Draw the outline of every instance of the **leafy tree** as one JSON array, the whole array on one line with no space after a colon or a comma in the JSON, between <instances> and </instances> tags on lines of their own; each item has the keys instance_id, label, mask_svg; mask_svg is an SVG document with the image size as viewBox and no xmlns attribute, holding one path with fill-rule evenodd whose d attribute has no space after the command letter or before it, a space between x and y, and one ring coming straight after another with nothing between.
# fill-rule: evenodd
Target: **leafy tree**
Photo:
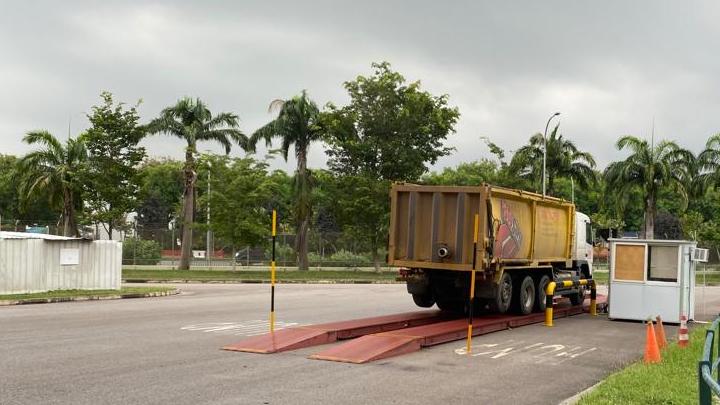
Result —
<instances>
[{"instance_id":1,"label":"leafy tree","mask_svg":"<svg viewBox=\"0 0 720 405\"><path fill-rule=\"evenodd\" d=\"M654 145L650 144L645 140L632 136L625 136L619 139L616 146L619 150L630 149L631 153L624 161L614 162L607 167L604 175L608 185L621 198L628 195L634 190L640 190L643 198L644 220L644 236L650 239L654 238L654 226L659 193L664 189L670 190L678 197L687 202L687 194L686 184L688 173L688 165L693 161L694 157L690 152L679 147L676 143L668 141L662 141Z\"/></svg>"},{"instance_id":2,"label":"leafy tree","mask_svg":"<svg viewBox=\"0 0 720 405\"><path fill-rule=\"evenodd\" d=\"M78 139L68 139L64 145L60 141L47 131L29 131L22 141L30 145L39 145L40 149L29 153L23 157L19 163L18 171L20 178L19 193L24 203L40 196L47 196L51 208L59 209L61 213L62 233L66 236L79 236L77 224L77 210L82 207L81 195L82 185L81 175L83 166L87 158L87 152L82 141Z\"/></svg>"},{"instance_id":3,"label":"leafy tree","mask_svg":"<svg viewBox=\"0 0 720 405\"><path fill-rule=\"evenodd\" d=\"M140 166L138 173L139 189L137 201L137 216L138 224L141 230L152 232L157 229L167 229L169 223L175 219L179 210L183 193L183 163L175 160L149 160Z\"/></svg>"},{"instance_id":4,"label":"leafy tree","mask_svg":"<svg viewBox=\"0 0 720 405\"><path fill-rule=\"evenodd\" d=\"M450 153L452 149L442 145L449 134L454 132L454 126L460 116L457 108L447 107L448 95L434 96L427 92L421 91L419 82L406 84L403 75L391 70L388 62L371 64L375 71L372 77L358 76L357 80L345 82L344 86L348 92L351 100L349 105L341 108L329 105L328 123L329 133L328 166L337 173L359 175L372 178L394 181L414 181L427 171L427 166L435 163L437 159Z\"/></svg>"},{"instance_id":5,"label":"leafy tree","mask_svg":"<svg viewBox=\"0 0 720 405\"><path fill-rule=\"evenodd\" d=\"M111 239L113 230L124 223L126 213L135 209L136 198L138 190L137 167L145 156L145 149L137 145L145 134L145 130L138 122L137 105L126 110L123 103L114 104L111 92L102 92L101 96L103 103L92 108L92 113L88 116L91 126L81 137L89 154L83 174L85 183L84 192L84 200L89 210L89 217L96 223L101 223Z\"/></svg>"},{"instance_id":6,"label":"leafy tree","mask_svg":"<svg viewBox=\"0 0 720 405\"><path fill-rule=\"evenodd\" d=\"M312 186L311 174L307 167L307 157L309 148L312 142L318 141L322 138L323 134L318 118L319 110L317 106L307 95L304 89L301 94L288 100L274 100L270 105L270 111L279 110L277 118L254 132L250 139L250 144L253 145L263 138L269 147L275 137L280 139L282 156L287 161L290 148L294 148L297 165L294 188L295 205L294 209L296 224L296 240L295 249L297 253L298 265L299 270L308 270L308 243L307 236L312 216L312 208L310 198Z\"/></svg>"},{"instance_id":7,"label":"leafy tree","mask_svg":"<svg viewBox=\"0 0 720 405\"><path fill-rule=\"evenodd\" d=\"M658 211L655 218L654 229L654 234L658 239L673 240L678 240L682 238L683 230L680 219L676 216L666 211Z\"/></svg>"},{"instance_id":8,"label":"leafy tree","mask_svg":"<svg viewBox=\"0 0 720 405\"><path fill-rule=\"evenodd\" d=\"M495 162L485 159L473 162L461 163L457 166L453 168L449 167L444 168L441 173L432 172L425 175L422 179L423 183L435 185L477 186L486 183L497 184L500 170Z\"/></svg>"},{"instance_id":9,"label":"leafy tree","mask_svg":"<svg viewBox=\"0 0 720 405\"><path fill-rule=\"evenodd\" d=\"M195 193L196 173L195 156L197 152L197 143L201 141L212 141L220 143L229 154L233 142L237 144L244 149L248 148L248 138L238 129L239 121L237 115L225 112L213 115L206 105L199 99L183 98L173 106L164 109L158 118L154 119L148 126L149 132L153 134L164 133L185 140L187 144L185 151L185 163L183 169L184 188L183 193L181 258L179 266L181 270L189 269L192 252L192 231L195 209Z\"/></svg>"},{"instance_id":10,"label":"leafy tree","mask_svg":"<svg viewBox=\"0 0 720 405\"><path fill-rule=\"evenodd\" d=\"M547 194L554 195L557 191L555 187L556 179L562 178L573 179L578 187L583 188L587 187L596 180L594 171L595 161L590 153L580 151L573 142L558 134L559 125L558 124L547 138L546 172L547 180ZM510 164L512 171L522 177L537 183L537 190L541 189L542 179L542 166L544 146L544 136L540 132L530 137L529 144L522 147L515 153Z\"/></svg>"},{"instance_id":11,"label":"leafy tree","mask_svg":"<svg viewBox=\"0 0 720 405\"><path fill-rule=\"evenodd\" d=\"M354 80L343 83L350 96L350 104L342 108L329 104L327 113L323 115L323 123L327 133L329 168L335 173L344 177L342 181L344 185L338 203L344 213L343 227L355 233L358 238L368 242L373 252L376 267L379 267L377 249L385 240L389 208L388 189L391 181L416 181L426 172L428 166L452 150L442 144L453 131L459 115L457 108L448 107L448 95L436 96L421 90L419 81L407 84L401 73L393 72L388 62L371 64L375 72L371 77L359 76Z\"/></svg>"},{"instance_id":12,"label":"leafy tree","mask_svg":"<svg viewBox=\"0 0 720 405\"><path fill-rule=\"evenodd\" d=\"M15 156L9 155L4 155L0 154L0 218L9 219L15 219L19 218L19 202L17 196L16 165L18 160Z\"/></svg>"},{"instance_id":13,"label":"leafy tree","mask_svg":"<svg viewBox=\"0 0 720 405\"><path fill-rule=\"evenodd\" d=\"M211 186L210 194L205 193L199 197L199 202L203 207L209 202L212 213L211 220L211 227L217 240L236 248L242 246L257 246L266 243L269 234L271 219L268 207L277 194L281 193L280 188L284 185L277 182L277 177L269 176L267 171L268 165L264 162L259 162L251 158L243 158L231 159L225 156L203 155L203 159L211 162L212 167ZM205 163L199 167L208 167Z\"/></svg>"}]
</instances>

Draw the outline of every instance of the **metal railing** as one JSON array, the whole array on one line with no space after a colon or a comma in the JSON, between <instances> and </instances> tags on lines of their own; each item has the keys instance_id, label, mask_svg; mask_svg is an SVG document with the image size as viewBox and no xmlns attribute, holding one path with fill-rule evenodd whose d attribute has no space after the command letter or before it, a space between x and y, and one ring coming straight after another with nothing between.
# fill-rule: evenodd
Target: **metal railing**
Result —
<instances>
[{"instance_id":1,"label":"metal railing","mask_svg":"<svg viewBox=\"0 0 720 405\"><path fill-rule=\"evenodd\" d=\"M705 340L702 356L698 364L699 403L702 405L711 404L713 395L720 397L720 372L717 370L720 363L720 356L716 355L720 353L720 339L716 339L716 334L720 333L720 314L707 330Z\"/></svg>"},{"instance_id":2,"label":"metal railing","mask_svg":"<svg viewBox=\"0 0 720 405\"><path fill-rule=\"evenodd\" d=\"M582 286L589 286L591 290L590 305L589 311L591 316L597 316L597 293L595 279L583 279L573 278L569 280L563 280L555 282L549 282L545 289L546 295L545 326L553 327L554 293L558 291L574 288L582 288Z\"/></svg>"}]
</instances>

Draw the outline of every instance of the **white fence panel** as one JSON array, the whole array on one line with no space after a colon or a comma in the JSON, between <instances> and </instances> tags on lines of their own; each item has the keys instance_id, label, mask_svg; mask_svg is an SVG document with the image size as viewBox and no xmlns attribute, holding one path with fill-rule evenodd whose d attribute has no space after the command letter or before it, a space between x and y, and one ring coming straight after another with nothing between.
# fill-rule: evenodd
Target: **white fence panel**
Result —
<instances>
[{"instance_id":1,"label":"white fence panel","mask_svg":"<svg viewBox=\"0 0 720 405\"><path fill-rule=\"evenodd\" d=\"M0 294L13 294L72 289L117 289L121 288L122 246L120 242L112 241L95 241L67 240L57 241L34 239L2 239L0 243Z\"/></svg>"}]
</instances>

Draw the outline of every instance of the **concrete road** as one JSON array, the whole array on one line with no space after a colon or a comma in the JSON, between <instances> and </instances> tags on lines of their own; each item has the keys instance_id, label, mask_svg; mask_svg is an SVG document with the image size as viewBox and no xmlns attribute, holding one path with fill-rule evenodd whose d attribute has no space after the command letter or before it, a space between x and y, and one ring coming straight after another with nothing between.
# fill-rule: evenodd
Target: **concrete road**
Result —
<instances>
[{"instance_id":1,"label":"concrete road","mask_svg":"<svg viewBox=\"0 0 720 405\"><path fill-rule=\"evenodd\" d=\"M609 321L603 316L592 318L586 314L556 321L556 328L533 325L474 338L473 356L463 355L464 341L431 347L416 353L361 365L310 360L305 357L321 350L317 347L269 356L221 351L219 347L265 331L270 286L249 284L181 285L183 292L180 296L144 299L0 307L0 404L96 404L159 403L186 404L307 404L312 403L381 404L496 403L555 404L592 385L612 371L639 357L643 351L644 329L641 323ZM307 324L417 310L402 285L279 285L277 299L278 321L283 325ZM706 304L717 312L720 289L708 287ZM668 335L675 336L676 328L668 327Z\"/></svg>"}]
</instances>

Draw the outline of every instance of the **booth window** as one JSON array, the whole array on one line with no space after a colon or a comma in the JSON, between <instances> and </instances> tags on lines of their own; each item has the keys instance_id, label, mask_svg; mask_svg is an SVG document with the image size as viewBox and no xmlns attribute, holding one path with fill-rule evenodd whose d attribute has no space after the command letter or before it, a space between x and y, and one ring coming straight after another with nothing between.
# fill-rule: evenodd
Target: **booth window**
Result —
<instances>
[{"instance_id":1,"label":"booth window","mask_svg":"<svg viewBox=\"0 0 720 405\"><path fill-rule=\"evenodd\" d=\"M645 271L645 258L646 246L638 244L615 244L614 265L614 272L613 279L624 281L636 281L643 282Z\"/></svg>"},{"instance_id":2,"label":"booth window","mask_svg":"<svg viewBox=\"0 0 720 405\"><path fill-rule=\"evenodd\" d=\"M649 251L648 258L648 280L656 281L677 282L678 268L678 246L648 246Z\"/></svg>"}]
</instances>

